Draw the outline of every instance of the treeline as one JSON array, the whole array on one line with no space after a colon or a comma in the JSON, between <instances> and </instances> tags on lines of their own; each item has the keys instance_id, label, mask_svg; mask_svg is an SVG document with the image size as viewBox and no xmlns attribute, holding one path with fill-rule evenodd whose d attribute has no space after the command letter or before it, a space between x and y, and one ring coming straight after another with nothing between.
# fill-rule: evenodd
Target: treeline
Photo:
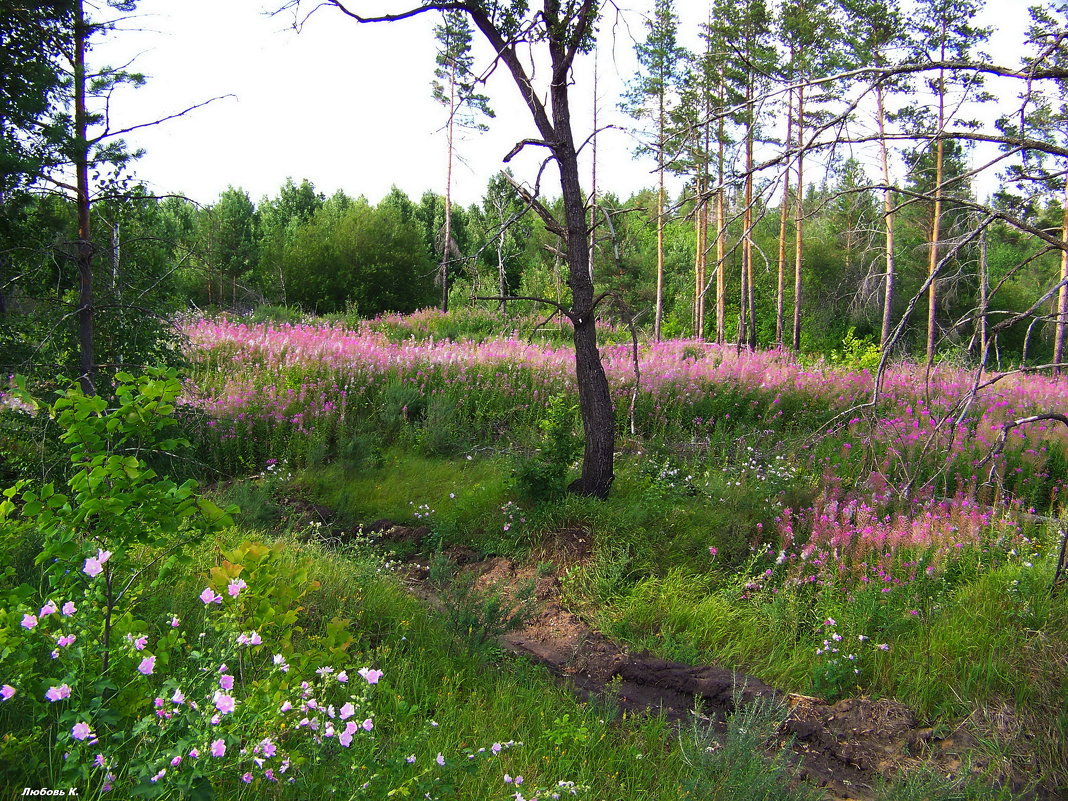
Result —
<instances>
[{"instance_id":1,"label":"treeline","mask_svg":"<svg viewBox=\"0 0 1068 801\"><path fill-rule=\"evenodd\" d=\"M656 160L657 185L625 199L603 192L591 181L585 198L599 315L645 328L653 338L679 336L826 353L858 337L901 355L1040 363L1063 362L1068 316L1065 203L1068 128L1068 5L1050 0L1035 7L1015 65L993 65L980 53L989 33L973 24L979 0L713 0L692 52L681 47L673 0L656 0L623 106L637 119L643 154ZM90 379L97 366L148 364L175 352L166 335L174 315L185 309L247 311L265 303L310 313L367 316L428 306L482 303L529 312L541 297L545 314L570 303L565 247L545 221L564 217L558 200L532 197L504 172L490 181L480 202L464 207L432 191L415 200L396 189L376 203L340 192L327 198L308 181L289 182L258 202L234 187L205 207L179 197L153 197L130 177L131 152L106 120L111 88L144 80L125 70L84 67L93 39L115 34L115 25L78 5L17 2L0 10L6 45L0 65L13 90L0 94L0 369L14 374L32 364ZM685 190L671 198L664 176L683 177ZM987 87L991 75L1009 82Z\"/></svg>"}]
</instances>

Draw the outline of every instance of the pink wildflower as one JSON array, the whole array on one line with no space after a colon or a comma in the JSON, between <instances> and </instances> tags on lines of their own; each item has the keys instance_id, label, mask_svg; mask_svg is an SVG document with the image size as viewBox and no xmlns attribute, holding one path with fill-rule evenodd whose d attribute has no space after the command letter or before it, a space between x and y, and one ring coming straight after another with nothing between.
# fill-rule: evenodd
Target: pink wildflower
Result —
<instances>
[{"instance_id":1,"label":"pink wildflower","mask_svg":"<svg viewBox=\"0 0 1068 801\"><path fill-rule=\"evenodd\" d=\"M45 696L48 701L53 702L64 699L69 698L71 694L71 688L65 683L57 687L51 687L46 691Z\"/></svg>"},{"instance_id":2,"label":"pink wildflower","mask_svg":"<svg viewBox=\"0 0 1068 801\"><path fill-rule=\"evenodd\" d=\"M377 684L383 675L383 671L367 668L366 667L358 670L359 675L365 679L371 685Z\"/></svg>"},{"instance_id":3,"label":"pink wildflower","mask_svg":"<svg viewBox=\"0 0 1068 801\"><path fill-rule=\"evenodd\" d=\"M244 588L248 587L245 581L241 579L230 580L227 588L228 594L233 597L237 597Z\"/></svg>"},{"instance_id":4,"label":"pink wildflower","mask_svg":"<svg viewBox=\"0 0 1068 801\"><path fill-rule=\"evenodd\" d=\"M16 693L16 689L12 686L4 683L0 689L0 700L6 701L13 697Z\"/></svg>"},{"instance_id":5,"label":"pink wildflower","mask_svg":"<svg viewBox=\"0 0 1068 801\"><path fill-rule=\"evenodd\" d=\"M77 610L75 604L71 601L67 601L62 607L61 611L63 616L69 617L74 615Z\"/></svg>"},{"instance_id":6,"label":"pink wildflower","mask_svg":"<svg viewBox=\"0 0 1068 801\"><path fill-rule=\"evenodd\" d=\"M38 620L36 616L27 613L23 617L20 625L28 630L31 630L37 626Z\"/></svg>"},{"instance_id":7,"label":"pink wildflower","mask_svg":"<svg viewBox=\"0 0 1068 801\"><path fill-rule=\"evenodd\" d=\"M72 728L71 732L73 737L78 740L85 740L91 736L91 728L87 723L79 721Z\"/></svg>"},{"instance_id":8,"label":"pink wildflower","mask_svg":"<svg viewBox=\"0 0 1068 801\"><path fill-rule=\"evenodd\" d=\"M206 605L213 603L221 604L222 600L221 596L216 594L210 587L204 589L202 593L199 596L200 600Z\"/></svg>"},{"instance_id":9,"label":"pink wildflower","mask_svg":"<svg viewBox=\"0 0 1068 801\"><path fill-rule=\"evenodd\" d=\"M59 611L57 606L54 601L50 600L39 610L39 615L41 618Z\"/></svg>"},{"instance_id":10,"label":"pink wildflower","mask_svg":"<svg viewBox=\"0 0 1068 801\"><path fill-rule=\"evenodd\" d=\"M151 656L143 659L136 670L143 675L151 675L154 671L156 656Z\"/></svg>"},{"instance_id":11,"label":"pink wildflower","mask_svg":"<svg viewBox=\"0 0 1068 801\"><path fill-rule=\"evenodd\" d=\"M213 757L221 757L225 755L226 751L226 746L223 739L217 739L211 743L210 750Z\"/></svg>"}]
</instances>

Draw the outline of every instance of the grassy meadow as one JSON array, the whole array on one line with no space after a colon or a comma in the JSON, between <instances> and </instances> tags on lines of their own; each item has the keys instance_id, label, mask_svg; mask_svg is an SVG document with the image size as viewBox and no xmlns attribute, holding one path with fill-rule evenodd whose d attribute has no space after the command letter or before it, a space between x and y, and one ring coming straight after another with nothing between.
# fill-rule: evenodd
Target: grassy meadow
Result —
<instances>
[{"instance_id":1,"label":"grassy meadow","mask_svg":"<svg viewBox=\"0 0 1068 801\"><path fill-rule=\"evenodd\" d=\"M311 787L350 797L651 799L817 798L815 788L786 785L791 768L760 753L776 724L774 709L738 713L722 743L655 717L619 716L610 704L579 703L544 670L493 646L501 610L466 596L466 634L406 593L395 566L412 552L386 553L373 536L325 537L382 519L429 526L440 571L451 548L531 562L559 577L565 606L629 648L692 664L715 663L757 676L781 690L834 700L857 695L898 699L938 732L967 731L976 763L959 777L897 776L882 798L1011 798L998 778L1026 776L1047 795L1068 791L1068 600L1051 586L1060 546L1068 432L1056 422L1010 423L1064 407L1068 380L1020 373L977 378L961 366L890 364L874 405L871 354L804 364L781 350L746 352L688 340L640 344L637 362L626 332L607 331L603 353L617 408L617 479L607 502L566 495L582 445L566 332L501 331L493 316L463 311L386 317L357 325L197 318L184 325L190 366L182 384L162 379L132 389L121 413L78 405L53 410L73 465L68 488L18 485L0 508L7 562L0 684L13 688L0 707L0 760L10 787L76 781L86 797L133 791L146 797L304 798ZM546 561L545 543L564 528L585 531L594 545L588 558L561 565ZM191 471L208 480L208 491L177 482ZM141 524L101 531L107 514Z\"/></svg>"}]
</instances>

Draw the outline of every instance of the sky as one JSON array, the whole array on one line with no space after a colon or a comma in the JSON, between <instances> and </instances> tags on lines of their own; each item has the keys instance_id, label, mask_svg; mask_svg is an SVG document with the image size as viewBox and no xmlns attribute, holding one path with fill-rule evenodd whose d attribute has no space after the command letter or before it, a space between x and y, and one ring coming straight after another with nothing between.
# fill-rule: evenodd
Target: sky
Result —
<instances>
[{"instance_id":1,"label":"sky","mask_svg":"<svg viewBox=\"0 0 1068 801\"><path fill-rule=\"evenodd\" d=\"M123 91L111 105L115 125L125 126L158 120L215 97L219 99L180 118L133 132L127 141L147 153L135 166L136 175L158 194L181 193L201 203L211 203L230 185L246 190L254 201L275 195L287 177L310 180L327 196L338 190L376 202L395 184L415 200L427 189L444 193L446 165L445 110L431 99L437 15L430 12L398 23L361 25L330 8L319 9L295 32L293 14L269 15L284 0L141 0L133 17L100 43L92 56L113 65L135 59L132 67L149 77L144 88ZM621 0L619 13L602 20L597 59L598 126L613 126L598 137L598 189L624 195L656 183L652 159L635 157L634 123L618 109L619 96L636 69L634 42L645 37L643 20L652 0ZM454 199L465 204L479 201L487 183L517 141L536 135L530 116L504 67L491 74L485 90L497 115L487 133L469 134L459 144L453 183ZM995 25L995 61L1002 41L1018 41L1026 21L1025 0L991 0L981 21ZM573 92L573 125L577 142L593 131L593 56L578 61ZM528 147L509 164L518 178L533 183L545 151ZM683 44L696 44L696 21L686 15L705 3L679 0ZM547 170L541 186L545 195L559 195L555 172ZM476 69L492 59L475 34ZM404 4L385 0L376 7L394 11ZM587 147L583 170L588 181L591 164Z\"/></svg>"},{"instance_id":2,"label":"sky","mask_svg":"<svg viewBox=\"0 0 1068 801\"><path fill-rule=\"evenodd\" d=\"M395 184L415 199L428 189L444 192L446 163L445 110L431 99L435 50L433 13L393 24L360 25L331 9L320 9L295 33L292 15L269 17L270 0L141 0L134 17L95 53L112 64L136 55L134 67L149 77L144 88L127 90L112 103L117 125L135 124L162 118L217 96L225 96L185 116L130 134L128 142L147 151L134 170L157 193L182 192L198 202L211 203L229 184L247 190L254 201L275 194L286 178L309 179L327 196L339 189L377 201ZM496 115L487 134L468 134L458 145L459 162L454 169L454 194L461 204L479 201L489 178L504 166L501 161L520 139L536 135L530 116L509 76L501 69L490 77L486 90ZM652 163L634 161L635 138L622 130L609 130L598 139L599 183L624 193L653 183ZM633 44L620 25L614 54L609 46L598 56L600 108L599 124L629 125L616 107L623 82L634 72ZM586 58L575 73L582 88L575 99L574 126L577 140L592 131L592 58ZM510 163L517 177L534 180L542 158L530 147ZM636 36L644 35L639 14L627 13ZM542 180L546 194L556 195L555 174ZM489 56L476 39L475 57L485 65Z\"/></svg>"}]
</instances>

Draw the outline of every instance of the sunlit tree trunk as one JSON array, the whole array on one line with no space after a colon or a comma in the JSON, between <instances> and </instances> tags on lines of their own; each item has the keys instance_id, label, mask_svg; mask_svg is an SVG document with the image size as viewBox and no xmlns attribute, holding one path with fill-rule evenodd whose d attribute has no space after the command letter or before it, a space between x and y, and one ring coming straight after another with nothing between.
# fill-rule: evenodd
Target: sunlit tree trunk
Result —
<instances>
[{"instance_id":1,"label":"sunlit tree trunk","mask_svg":"<svg viewBox=\"0 0 1068 801\"><path fill-rule=\"evenodd\" d=\"M790 175L789 160L787 160L784 172L783 193L780 211L777 270L776 319L775 338L776 344L782 345L784 334L784 309L785 275L787 263L787 233L790 208ZM793 100L794 94L791 90L788 95L786 146L787 150L792 147L793 121Z\"/></svg>"},{"instance_id":2,"label":"sunlit tree trunk","mask_svg":"<svg viewBox=\"0 0 1068 801\"><path fill-rule=\"evenodd\" d=\"M803 254L804 192L803 170L804 158L804 87L799 87L797 94L797 140L799 144L797 159L797 176L795 228L794 299L792 339L792 349L796 352L800 352L801 342L802 278Z\"/></svg>"}]
</instances>

